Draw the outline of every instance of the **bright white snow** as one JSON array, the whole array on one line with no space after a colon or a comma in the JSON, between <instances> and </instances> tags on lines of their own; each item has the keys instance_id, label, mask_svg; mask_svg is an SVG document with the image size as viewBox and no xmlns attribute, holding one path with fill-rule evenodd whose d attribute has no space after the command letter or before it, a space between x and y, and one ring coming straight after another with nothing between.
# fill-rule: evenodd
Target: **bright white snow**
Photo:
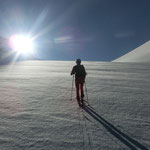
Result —
<instances>
[{"instance_id":1,"label":"bright white snow","mask_svg":"<svg viewBox=\"0 0 150 150\"><path fill-rule=\"evenodd\" d=\"M149 41L145 43L139 47L126 54L119 58L113 61L116 62L150 62L150 41Z\"/></svg>"},{"instance_id":2,"label":"bright white snow","mask_svg":"<svg viewBox=\"0 0 150 150\"><path fill-rule=\"evenodd\" d=\"M72 67L76 63L67 61L28 61L15 64L12 68L8 65L4 66L0 66L0 149L3 150L83 150L109 150L143 149L147 150L150 149L150 98L150 64L133 64L94 62L83 62L87 71L88 75L86 80L86 84L88 95L89 106L83 110L80 110L75 99L75 87L73 94L73 100L70 102L72 78L70 74Z\"/></svg>"}]
</instances>

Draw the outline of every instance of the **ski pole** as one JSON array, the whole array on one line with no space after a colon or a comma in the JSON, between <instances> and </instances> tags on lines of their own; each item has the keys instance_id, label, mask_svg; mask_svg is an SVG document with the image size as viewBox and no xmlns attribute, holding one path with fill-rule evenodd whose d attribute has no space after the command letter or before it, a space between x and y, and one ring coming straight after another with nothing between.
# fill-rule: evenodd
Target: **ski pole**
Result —
<instances>
[{"instance_id":1,"label":"ski pole","mask_svg":"<svg viewBox=\"0 0 150 150\"><path fill-rule=\"evenodd\" d=\"M74 81L74 76L73 74L72 83L72 87L71 92L71 96L70 100L72 100L73 89Z\"/></svg>"},{"instance_id":2,"label":"ski pole","mask_svg":"<svg viewBox=\"0 0 150 150\"><path fill-rule=\"evenodd\" d=\"M85 89L87 100L88 103L88 95L87 91L86 82L85 83Z\"/></svg>"}]
</instances>

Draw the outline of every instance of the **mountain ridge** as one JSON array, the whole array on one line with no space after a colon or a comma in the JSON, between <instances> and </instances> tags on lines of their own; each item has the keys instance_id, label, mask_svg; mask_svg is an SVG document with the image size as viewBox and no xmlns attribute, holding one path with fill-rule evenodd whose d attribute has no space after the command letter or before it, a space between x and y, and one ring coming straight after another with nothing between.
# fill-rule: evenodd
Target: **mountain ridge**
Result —
<instances>
[{"instance_id":1,"label":"mountain ridge","mask_svg":"<svg viewBox=\"0 0 150 150\"><path fill-rule=\"evenodd\" d=\"M138 47L130 52L112 61L115 62L150 62L150 40L148 41L142 45Z\"/></svg>"}]
</instances>

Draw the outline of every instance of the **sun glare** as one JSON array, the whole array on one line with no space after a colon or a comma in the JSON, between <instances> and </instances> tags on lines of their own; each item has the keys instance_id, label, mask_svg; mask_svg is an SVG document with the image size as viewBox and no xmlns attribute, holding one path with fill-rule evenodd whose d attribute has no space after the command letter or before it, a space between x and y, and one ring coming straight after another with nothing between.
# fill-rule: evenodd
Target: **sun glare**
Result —
<instances>
[{"instance_id":1,"label":"sun glare","mask_svg":"<svg viewBox=\"0 0 150 150\"><path fill-rule=\"evenodd\" d=\"M28 54L33 52L33 45L32 40L29 36L21 35L13 35L10 40L10 42L12 49L20 54Z\"/></svg>"}]
</instances>

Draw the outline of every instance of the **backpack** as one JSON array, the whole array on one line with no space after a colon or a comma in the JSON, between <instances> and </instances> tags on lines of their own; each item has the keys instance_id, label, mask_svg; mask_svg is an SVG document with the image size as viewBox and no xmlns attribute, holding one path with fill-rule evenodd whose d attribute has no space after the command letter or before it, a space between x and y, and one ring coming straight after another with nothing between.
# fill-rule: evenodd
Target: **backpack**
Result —
<instances>
[{"instance_id":1,"label":"backpack","mask_svg":"<svg viewBox=\"0 0 150 150\"><path fill-rule=\"evenodd\" d=\"M86 74L85 69L83 65L76 65L74 68L76 78L81 77L85 78Z\"/></svg>"}]
</instances>

